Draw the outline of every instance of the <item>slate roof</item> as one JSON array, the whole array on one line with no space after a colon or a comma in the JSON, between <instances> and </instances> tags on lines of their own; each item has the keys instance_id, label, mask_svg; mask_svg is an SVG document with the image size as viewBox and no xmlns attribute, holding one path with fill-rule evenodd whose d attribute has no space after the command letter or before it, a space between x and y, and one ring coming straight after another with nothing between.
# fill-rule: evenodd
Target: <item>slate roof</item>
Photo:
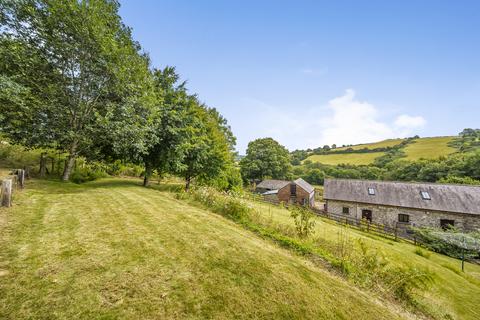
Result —
<instances>
[{"instance_id":1,"label":"slate roof","mask_svg":"<svg viewBox=\"0 0 480 320\"><path fill-rule=\"evenodd\" d=\"M329 200L337 200L391 206L413 208L418 209L462 213L480 215L480 186L457 185L451 184L419 183L391 182L379 181L336 179L325 179L324 188L324 199ZM430 196L431 200L424 200L420 194L426 191ZM375 195L368 195L368 188L375 188Z\"/></svg>"},{"instance_id":2,"label":"slate roof","mask_svg":"<svg viewBox=\"0 0 480 320\"><path fill-rule=\"evenodd\" d=\"M299 178L294 181L295 185L296 184L309 193L313 192L314 191L314 187L307 182L301 178Z\"/></svg>"},{"instance_id":3,"label":"slate roof","mask_svg":"<svg viewBox=\"0 0 480 320\"><path fill-rule=\"evenodd\" d=\"M279 180L263 180L263 181L259 183L256 187L258 188L270 190L277 190L282 188L290 183L289 181Z\"/></svg>"}]
</instances>

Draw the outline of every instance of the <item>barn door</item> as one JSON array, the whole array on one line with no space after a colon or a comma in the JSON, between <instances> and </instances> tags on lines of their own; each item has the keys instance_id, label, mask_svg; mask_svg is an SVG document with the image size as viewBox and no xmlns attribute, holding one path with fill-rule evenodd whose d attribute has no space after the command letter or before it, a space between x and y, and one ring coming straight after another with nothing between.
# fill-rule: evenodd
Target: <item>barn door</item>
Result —
<instances>
[{"instance_id":1,"label":"barn door","mask_svg":"<svg viewBox=\"0 0 480 320\"><path fill-rule=\"evenodd\" d=\"M362 219L365 219L371 222L372 222L372 211L370 210L362 210Z\"/></svg>"}]
</instances>

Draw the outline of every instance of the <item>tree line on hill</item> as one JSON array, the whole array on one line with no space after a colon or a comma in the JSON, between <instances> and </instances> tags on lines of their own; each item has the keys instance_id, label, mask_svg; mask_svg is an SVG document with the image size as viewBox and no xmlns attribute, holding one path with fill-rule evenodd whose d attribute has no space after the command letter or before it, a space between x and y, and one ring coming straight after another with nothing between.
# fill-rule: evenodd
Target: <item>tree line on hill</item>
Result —
<instances>
[{"instance_id":1,"label":"tree line on hill","mask_svg":"<svg viewBox=\"0 0 480 320\"><path fill-rule=\"evenodd\" d=\"M69 180L78 157L112 163L117 159L144 166L144 184L148 185L153 172L163 175L170 173L183 177L188 188L192 179L211 183L226 189L242 182L234 161L235 139L226 120L214 109L207 106L194 94L190 94L173 67L159 69L152 67L149 57L132 37L131 30L122 22L118 13L119 3L114 0L79 1L75 0L5 0L0 3L0 123L0 134L11 142L28 147L55 150L66 154L61 180Z\"/></svg>"},{"instance_id":2,"label":"tree line on hill","mask_svg":"<svg viewBox=\"0 0 480 320\"><path fill-rule=\"evenodd\" d=\"M419 137L407 138L397 145L388 148L383 156L376 159L373 164L360 166L345 164L333 166L305 160L312 153L304 150L296 150L289 154L287 149L271 138L257 139L249 144L246 155L240 162L242 177L248 181L258 181L266 178L281 179L292 179L300 177L314 185L323 185L324 179L328 177L336 178L355 179L409 181L468 184L480 184L480 129L464 129L451 144L460 150L456 153L435 159L422 159L415 161L402 159L406 156L402 148Z\"/></svg>"}]
</instances>

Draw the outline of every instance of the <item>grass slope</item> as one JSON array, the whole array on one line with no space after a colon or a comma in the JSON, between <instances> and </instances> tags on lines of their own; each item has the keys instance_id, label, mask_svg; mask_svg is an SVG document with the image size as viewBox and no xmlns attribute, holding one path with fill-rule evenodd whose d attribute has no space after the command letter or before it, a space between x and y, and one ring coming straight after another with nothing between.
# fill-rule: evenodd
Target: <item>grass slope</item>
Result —
<instances>
[{"instance_id":1,"label":"grass slope","mask_svg":"<svg viewBox=\"0 0 480 320\"><path fill-rule=\"evenodd\" d=\"M51 181L30 180L26 189L15 196L15 206L9 209L0 208L0 319L71 319L116 318L139 319L202 318L367 319L393 319L405 316L352 286L342 279L211 212L191 206L175 198L173 194L140 187L135 180L108 179L86 184L81 186Z\"/></svg>"},{"instance_id":2,"label":"grass slope","mask_svg":"<svg viewBox=\"0 0 480 320\"><path fill-rule=\"evenodd\" d=\"M339 154L313 155L308 157L306 160L310 160L313 162L319 162L323 164L332 165L346 164L359 165L367 165L372 163L376 158L381 156L385 154L384 152L371 152L369 153L361 153Z\"/></svg>"},{"instance_id":3,"label":"grass slope","mask_svg":"<svg viewBox=\"0 0 480 320\"><path fill-rule=\"evenodd\" d=\"M434 275L434 282L429 290L424 295L417 297L423 308L437 319L480 319L480 275L480 266L467 263L465 274L460 271L460 261L449 257L424 250L426 257L417 254L418 247L402 242L396 242L352 229L348 229L347 237L353 241L361 239L367 242L370 247L379 249L386 258L397 265L410 264L420 268L428 268ZM314 237L325 243L334 242L338 240L339 235L345 232L344 228L332 221L322 218L317 218ZM258 212L274 222L286 226L293 226L293 221L288 210L268 204L255 202L252 204L257 208Z\"/></svg>"},{"instance_id":4,"label":"grass slope","mask_svg":"<svg viewBox=\"0 0 480 320\"><path fill-rule=\"evenodd\" d=\"M365 148L370 149L382 148L391 147L395 146L401 143L404 139L403 139L397 138L399 139L387 139L382 141L371 143L370 143L355 145L347 147L341 147L334 150L345 150L350 148L354 150L357 150Z\"/></svg>"},{"instance_id":5,"label":"grass slope","mask_svg":"<svg viewBox=\"0 0 480 320\"><path fill-rule=\"evenodd\" d=\"M448 146L448 143L452 141L455 137L433 137L429 138L423 138L416 140L412 143L408 145L403 149L406 155L405 159L410 160L418 160L422 158L427 159L433 159L437 158L441 156L446 156L457 151L455 148Z\"/></svg>"}]
</instances>

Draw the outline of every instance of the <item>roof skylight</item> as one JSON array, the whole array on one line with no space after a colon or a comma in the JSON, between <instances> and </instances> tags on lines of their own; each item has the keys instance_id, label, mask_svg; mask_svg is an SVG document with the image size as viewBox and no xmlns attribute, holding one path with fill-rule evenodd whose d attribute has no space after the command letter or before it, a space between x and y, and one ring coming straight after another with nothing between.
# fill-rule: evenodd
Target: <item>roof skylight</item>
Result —
<instances>
[{"instance_id":1,"label":"roof skylight","mask_svg":"<svg viewBox=\"0 0 480 320\"><path fill-rule=\"evenodd\" d=\"M426 191L421 191L421 193L422 199L427 200L431 200L431 198L430 194Z\"/></svg>"},{"instance_id":2,"label":"roof skylight","mask_svg":"<svg viewBox=\"0 0 480 320\"><path fill-rule=\"evenodd\" d=\"M375 188L371 187L369 187L368 190L368 194L371 195L375 195Z\"/></svg>"}]
</instances>

